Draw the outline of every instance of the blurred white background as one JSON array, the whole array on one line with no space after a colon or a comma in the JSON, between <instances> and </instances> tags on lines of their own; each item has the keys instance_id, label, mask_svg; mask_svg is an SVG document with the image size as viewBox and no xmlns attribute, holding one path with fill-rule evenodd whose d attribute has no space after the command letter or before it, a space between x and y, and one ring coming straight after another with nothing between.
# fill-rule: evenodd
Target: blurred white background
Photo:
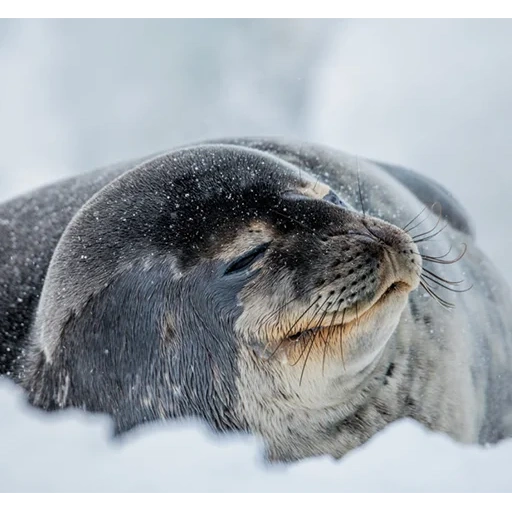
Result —
<instances>
[{"instance_id":1,"label":"blurred white background","mask_svg":"<svg viewBox=\"0 0 512 512\"><path fill-rule=\"evenodd\" d=\"M208 137L251 135L275 135L323 143L350 152L414 168L440 181L469 209L475 221L479 243L508 279L512 283L512 267L509 262L512 173L508 170L512 159L512 22L508 20L220 20L40 20L0 20L0 201L64 176ZM512 446L509 442L489 452L468 452L452 445L453 461L456 469L453 482L441 480L448 489L464 489L498 482L492 474L497 456L512 459ZM16 413L21 423L28 413L20 408L0 430L3 442L18 430ZM405 471L396 473L395 490L412 488L399 485L410 464L422 463L417 453L397 464ZM424 478L422 489L440 488L440 480ZM429 445L431 437L419 430L406 430ZM478 453L479 468L464 463L470 453ZM20 490L38 481L37 471L31 482L18 481ZM395 454L394 441L377 441ZM370 445L365 460L373 460ZM355 475L365 475L363 465ZM424 457L432 457L425 447Z\"/></svg>"},{"instance_id":2,"label":"blurred white background","mask_svg":"<svg viewBox=\"0 0 512 512\"><path fill-rule=\"evenodd\" d=\"M0 200L60 177L208 137L250 135L277 135L325 143L349 152L409 166L442 181L473 213L480 241L498 264L506 270L508 229L507 203L512 177L509 167L512 157L512 20L0 20Z\"/></svg>"}]
</instances>

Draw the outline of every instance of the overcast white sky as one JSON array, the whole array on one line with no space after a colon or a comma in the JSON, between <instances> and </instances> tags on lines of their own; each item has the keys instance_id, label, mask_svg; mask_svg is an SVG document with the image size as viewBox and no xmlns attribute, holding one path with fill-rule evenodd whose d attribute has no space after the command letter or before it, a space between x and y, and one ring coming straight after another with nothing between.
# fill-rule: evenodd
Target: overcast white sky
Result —
<instances>
[{"instance_id":1,"label":"overcast white sky","mask_svg":"<svg viewBox=\"0 0 512 512\"><path fill-rule=\"evenodd\" d=\"M512 119L512 22L508 20L212 20L26 20L0 20L0 140L4 141L0 155L0 198L13 195L55 177L172 147L182 142L227 135L279 135L322 142L350 152L411 166L443 182L473 211L480 239L503 268L507 261L502 241L508 230L507 215L486 216L498 202L507 202L512 179L508 167L512 157L510 138Z\"/></svg>"}]
</instances>

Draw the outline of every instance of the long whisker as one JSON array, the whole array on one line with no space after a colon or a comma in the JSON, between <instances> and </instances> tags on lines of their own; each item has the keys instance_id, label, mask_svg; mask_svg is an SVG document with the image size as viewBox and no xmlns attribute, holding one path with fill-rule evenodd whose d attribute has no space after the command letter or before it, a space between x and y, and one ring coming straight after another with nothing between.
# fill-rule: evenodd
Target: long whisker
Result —
<instances>
[{"instance_id":1,"label":"long whisker","mask_svg":"<svg viewBox=\"0 0 512 512\"><path fill-rule=\"evenodd\" d=\"M271 319L286 307L292 303L298 300L303 299L304 295L316 290L316 291L320 292L335 282L336 278L334 277L330 282L325 283L319 287L316 284L310 287L303 291L301 295L295 297L288 301L284 304L279 307L279 309L273 312L269 315L265 317L265 322L267 322Z\"/></svg>"},{"instance_id":2,"label":"long whisker","mask_svg":"<svg viewBox=\"0 0 512 512\"><path fill-rule=\"evenodd\" d=\"M436 222L434 226L430 229L422 233L412 236L413 240L419 238L423 237L436 230L438 226L442 219L442 207L440 207L441 210L439 214ZM438 203L433 203L436 204L440 204Z\"/></svg>"},{"instance_id":3,"label":"long whisker","mask_svg":"<svg viewBox=\"0 0 512 512\"><path fill-rule=\"evenodd\" d=\"M429 207L431 208L428 213L426 217L415 225L407 230L406 232L409 233L411 232L418 227L424 222L429 219L431 213L437 213L433 211L435 206L438 205L440 206L440 213L436 216L438 216L438 220L437 223L438 223L441 216L442 211L442 207L439 202L435 202ZM428 206L424 206L426 207L421 211L423 212ZM435 229L435 225L434 228L432 229Z\"/></svg>"},{"instance_id":4,"label":"long whisker","mask_svg":"<svg viewBox=\"0 0 512 512\"><path fill-rule=\"evenodd\" d=\"M334 327L336 318L340 310L340 305L339 300L343 292L340 291L334 300L334 304L337 304L337 308L333 315L332 319L327 332L327 340L324 340L324 347L322 363L322 375L324 374L324 370L326 353L329 342L330 337L332 328Z\"/></svg>"},{"instance_id":5,"label":"long whisker","mask_svg":"<svg viewBox=\"0 0 512 512\"><path fill-rule=\"evenodd\" d=\"M420 217L423 212L427 209L427 206L426 206L401 229L406 232L406 233L410 231L419 225L419 224L413 227L409 230L407 229L414 221ZM427 216L424 220L425 220L429 217Z\"/></svg>"},{"instance_id":6,"label":"long whisker","mask_svg":"<svg viewBox=\"0 0 512 512\"><path fill-rule=\"evenodd\" d=\"M447 309L452 310L455 306L455 305L444 300L434 293L429 286L425 282L421 280L420 284L434 300Z\"/></svg>"},{"instance_id":7,"label":"long whisker","mask_svg":"<svg viewBox=\"0 0 512 512\"><path fill-rule=\"evenodd\" d=\"M459 261L463 258L467 251L467 246L464 242L463 244L464 248L461 254L456 258L452 260L442 260L441 258L445 257L446 256L451 252L451 247L450 249L445 255L438 257L427 255L421 254L423 253L418 253L422 258L423 260L428 261L435 263L443 264L447 265L449 264L453 264Z\"/></svg>"},{"instance_id":8,"label":"long whisker","mask_svg":"<svg viewBox=\"0 0 512 512\"><path fill-rule=\"evenodd\" d=\"M301 385L305 370L306 366L308 360L315 341L315 333L312 333L311 340L309 343L309 348L302 368L301 373L299 380L299 386ZM327 313L326 309L324 313L317 324L315 328L316 330L321 325Z\"/></svg>"},{"instance_id":9,"label":"long whisker","mask_svg":"<svg viewBox=\"0 0 512 512\"><path fill-rule=\"evenodd\" d=\"M450 291L458 293L462 293L468 291L472 288L472 284L469 288L461 290L452 288L446 285L427 275L422 275L422 278L434 283L439 286Z\"/></svg>"},{"instance_id":10,"label":"long whisker","mask_svg":"<svg viewBox=\"0 0 512 512\"><path fill-rule=\"evenodd\" d=\"M344 370L346 370L344 358L343 349L343 328L345 317L346 309L343 309L341 325L342 326L340 332L340 350L341 358Z\"/></svg>"},{"instance_id":11,"label":"long whisker","mask_svg":"<svg viewBox=\"0 0 512 512\"><path fill-rule=\"evenodd\" d=\"M416 264L418 267L422 269L422 271L428 274L434 278L438 280L447 284L457 285L461 284L465 281L463 280L455 281L451 281L446 279L427 269L417 264Z\"/></svg>"},{"instance_id":12,"label":"long whisker","mask_svg":"<svg viewBox=\"0 0 512 512\"><path fill-rule=\"evenodd\" d=\"M360 179L360 175L359 158L360 157L356 156L357 170L357 177L358 189L359 199L361 206L363 214L363 219L366 215L363 199L362 196L362 189Z\"/></svg>"},{"instance_id":13,"label":"long whisker","mask_svg":"<svg viewBox=\"0 0 512 512\"><path fill-rule=\"evenodd\" d=\"M310 328L311 323L315 319L316 315L308 325L305 330L298 336L297 340L299 340L303 337L309 337L314 338L318 330L328 313L328 310L324 310L320 315L320 317L316 323L315 326ZM295 366L300 360L305 351L304 349L297 360L290 366Z\"/></svg>"},{"instance_id":14,"label":"long whisker","mask_svg":"<svg viewBox=\"0 0 512 512\"><path fill-rule=\"evenodd\" d=\"M319 299L317 296L317 298L299 317L281 340L277 346L270 355L269 358L272 358L276 353L279 349L285 340L288 338L295 327L299 322L318 301ZM268 342L267 345L268 347Z\"/></svg>"},{"instance_id":15,"label":"long whisker","mask_svg":"<svg viewBox=\"0 0 512 512\"><path fill-rule=\"evenodd\" d=\"M316 192L316 188L319 182L320 182L320 178L318 176L315 182L314 186L312 190L314 191L312 192Z\"/></svg>"},{"instance_id":16,"label":"long whisker","mask_svg":"<svg viewBox=\"0 0 512 512\"><path fill-rule=\"evenodd\" d=\"M416 253L423 257L426 256L432 257L433 258L440 259L444 258L452 251L453 247L451 244L450 247L448 251L444 254L440 256L425 255L421 253Z\"/></svg>"},{"instance_id":17,"label":"long whisker","mask_svg":"<svg viewBox=\"0 0 512 512\"><path fill-rule=\"evenodd\" d=\"M308 332L310 329L311 324L315 321L317 314L315 314L311 319L302 333L297 337L295 341L301 340L300 339L304 336L308 336L312 334L313 333ZM320 321L321 322L323 318L325 318L327 311L322 311L322 309L328 299L329 298L326 298L319 308L319 312L321 312ZM295 362L290 365L294 366L299 362L307 347L307 344L306 347L301 353L298 358ZM319 325L317 322L317 326Z\"/></svg>"},{"instance_id":18,"label":"long whisker","mask_svg":"<svg viewBox=\"0 0 512 512\"><path fill-rule=\"evenodd\" d=\"M314 344L314 337L313 335L311 341L309 344L309 348L302 368L301 373L299 380L299 386L301 385L305 370L306 365L312 349Z\"/></svg>"},{"instance_id":19,"label":"long whisker","mask_svg":"<svg viewBox=\"0 0 512 512\"><path fill-rule=\"evenodd\" d=\"M421 239L417 239L413 237L413 239L414 243L418 244L418 243L427 241L431 240L437 236L448 227L449 224L447 223L435 233L427 237L425 237Z\"/></svg>"}]
</instances>

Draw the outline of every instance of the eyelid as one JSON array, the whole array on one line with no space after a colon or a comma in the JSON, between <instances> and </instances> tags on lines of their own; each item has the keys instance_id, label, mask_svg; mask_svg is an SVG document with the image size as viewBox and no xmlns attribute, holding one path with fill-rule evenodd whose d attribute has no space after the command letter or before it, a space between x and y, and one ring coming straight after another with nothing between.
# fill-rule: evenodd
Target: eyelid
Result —
<instances>
[{"instance_id":1,"label":"eyelid","mask_svg":"<svg viewBox=\"0 0 512 512\"><path fill-rule=\"evenodd\" d=\"M269 246L271 242L270 241L259 245L255 247L243 254L238 257L229 264L224 273L224 275L240 272L245 270L263 256Z\"/></svg>"}]
</instances>

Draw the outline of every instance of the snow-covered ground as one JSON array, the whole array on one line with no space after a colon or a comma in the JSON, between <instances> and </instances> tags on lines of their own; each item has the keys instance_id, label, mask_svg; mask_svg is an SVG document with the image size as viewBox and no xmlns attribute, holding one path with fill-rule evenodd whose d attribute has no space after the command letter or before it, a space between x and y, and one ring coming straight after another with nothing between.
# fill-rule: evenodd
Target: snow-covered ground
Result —
<instances>
[{"instance_id":1,"label":"snow-covered ground","mask_svg":"<svg viewBox=\"0 0 512 512\"><path fill-rule=\"evenodd\" d=\"M97 166L158 151L186 141L225 135L280 135L330 144L346 151L414 167L443 183L470 209L476 224L479 242L511 284L512 274L508 255L512 246L509 229L512 146L509 141L512 130L512 21L246 21L229 20L207 21L1 21L0 26L0 200L57 178ZM70 412L50 416L27 408L11 383L0 378L0 491L150 490L389 491L512 491L512 439L491 448L461 446L443 435L430 433L411 421L397 422L339 462L319 458L286 468L264 467L257 442L245 437L217 438L196 424L145 427L122 443L110 442L107 419Z\"/></svg>"},{"instance_id":2,"label":"snow-covered ground","mask_svg":"<svg viewBox=\"0 0 512 512\"><path fill-rule=\"evenodd\" d=\"M234 491L302 492L437 491L488 491L501 492L511 490L510 462L512 458L512 439L492 448L464 447L455 444L445 435L429 433L410 419L398 422L376 436L366 445L337 462L327 458L313 459L288 467L268 467L261 461L260 448L254 440L243 436L216 437L200 426L190 423L145 427L118 446L109 439L107 418L96 417L75 411L50 415L28 409L11 385L0 387L0 435L1 443L0 472L0 491L66 491L71 492L104 491Z\"/></svg>"}]
</instances>

